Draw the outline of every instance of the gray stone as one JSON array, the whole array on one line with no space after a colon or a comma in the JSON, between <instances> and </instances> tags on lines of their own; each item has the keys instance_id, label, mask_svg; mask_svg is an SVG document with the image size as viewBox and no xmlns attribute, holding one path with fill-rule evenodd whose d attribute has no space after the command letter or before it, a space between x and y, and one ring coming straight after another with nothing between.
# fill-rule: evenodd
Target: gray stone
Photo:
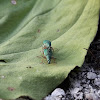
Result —
<instances>
[{"instance_id":1,"label":"gray stone","mask_svg":"<svg viewBox=\"0 0 100 100\"><path fill-rule=\"evenodd\" d=\"M98 76L96 74L92 72L88 72L87 74L87 78L90 79L94 79Z\"/></svg>"}]
</instances>

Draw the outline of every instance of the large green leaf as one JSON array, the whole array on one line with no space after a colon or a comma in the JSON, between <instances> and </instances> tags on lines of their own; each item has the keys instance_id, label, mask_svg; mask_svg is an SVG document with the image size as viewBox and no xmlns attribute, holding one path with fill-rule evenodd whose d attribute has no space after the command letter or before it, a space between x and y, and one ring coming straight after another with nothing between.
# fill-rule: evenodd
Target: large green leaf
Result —
<instances>
[{"instance_id":1,"label":"large green leaf","mask_svg":"<svg viewBox=\"0 0 100 100\"><path fill-rule=\"evenodd\" d=\"M89 46L96 34L99 12L99 0L16 0L17 4L15 5L11 4L10 0L0 0L0 98L7 99L14 99L20 96L24 95L29 96L37 100L41 100L44 97L58 85L65 79L70 71L76 66L81 66L83 63L85 56L87 52L84 48L88 49ZM51 62L51 64L47 64L46 60L44 59L43 58L44 64L41 64L42 58L36 57L42 55L40 51L41 51L41 48L43 40L48 40L52 41L52 46L55 50L53 55L57 58L56 61L58 63ZM26 68L29 67L31 68Z\"/></svg>"}]
</instances>

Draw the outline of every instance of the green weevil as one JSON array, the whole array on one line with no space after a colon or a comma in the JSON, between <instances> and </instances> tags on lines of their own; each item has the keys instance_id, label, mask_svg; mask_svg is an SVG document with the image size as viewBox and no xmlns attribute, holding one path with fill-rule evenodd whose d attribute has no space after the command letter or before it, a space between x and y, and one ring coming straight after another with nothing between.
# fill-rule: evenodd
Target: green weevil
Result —
<instances>
[{"instance_id":1,"label":"green weevil","mask_svg":"<svg viewBox=\"0 0 100 100\"><path fill-rule=\"evenodd\" d=\"M44 40L43 43L42 52L43 50L44 58L48 59L47 60L47 61L49 65L51 61L51 57L52 58L56 59L52 56L54 50L53 49L51 46L51 42L48 40Z\"/></svg>"}]
</instances>

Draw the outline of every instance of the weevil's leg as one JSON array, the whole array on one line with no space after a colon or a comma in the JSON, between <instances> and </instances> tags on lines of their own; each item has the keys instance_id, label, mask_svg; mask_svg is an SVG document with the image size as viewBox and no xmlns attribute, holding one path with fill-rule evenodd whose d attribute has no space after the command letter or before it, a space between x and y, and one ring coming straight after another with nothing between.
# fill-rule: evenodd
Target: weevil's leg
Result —
<instances>
[{"instance_id":1,"label":"weevil's leg","mask_svg":"<svg viewBox=\"0 0 100 100\"><path fill-rule=\"evenodd\" d=\"M44 55L44 51L42 46L42 52Z\"/></svg>"},{"instance_id":2,"label":"weevil's leg","mask_svg":"<svg viewBox=\"0 0 100 100\"><path fill-rule=\"evenodd\" d=\"M43 60L42 58L42 62L39 64L44 64ZM40 56L43 57L45 59L47 58L44 56Z\"/></svg>"},{"instance_id":3,"label":"weevil's leg","mask_svg":"<svg viewBox=\"0 0 100 100\"><path fill-rule=\"evenodd\" d=\"M43 58L42 61L40 64L45 64L43 62Z\"/></svg>"},{"instance_id":4,"label":"weevil's leg","mask_svg":"<svg viewBox=\"0 0 100 100\"><path fill-rule=\"evenodd\" d=\"M44 56L35 56L41 58L45 58L46 60L46 57Z\"/></svg>"},{"instance_id":5,"label":"weevil's leg","mask_svg":"<svg viewBox=\"0 0 100 100\"><path fill-rule=\"evenodd\" d=\"M44 55L43 46L42 48L42 52ZM40 56L36 56L40 58L42 57Z\"/></svg>"},{"instance_id":6,"label":"weevil's leg","mask_svg":"<svg viewBox=\"0 0 100 100\"><path fill-rule=\"evenodd\" d=\"M46 59L45 55L44 57L43 55L42 57Z\"/></svg>"},{"instance_id":7,"label":"weevil's leg","mask_svg":"<svg viewBox=\"0 0 100 100\"><path fill-rule=\"evenodd\" d=\"M52 56L52 59L56 59L56 58Z\"/></svg>"},{"instance_id":8,"label":"weevil's leg","mask_svg":"<svg viewBox=\"0 0 100 100\"><path fill-rule=\"evenodd\" d=\"M42 49L47 49L49 47L43 46Z\"/></svg>"},{"instance_id":9,"label":"weevil's leg","mask_svg":"<svg viewBox=\"0 0 100 100\"><path fill-rule=\"evenodd\" d=\"M54 52L54 49L51 47L50 47L53 52Z\"/></svg>"},{"instance_id":10,"label":"weevil's leg","mask_svg":"<svg viewBox=\"0 0 100 100\"><path fill-rule=\"evenodd\" d=\"M40 58L42 57L40 56L35 56Z\"/></svg>"},{"instance_id":11,"label":"weevil's leg","mask_svg":"<svg viewBox=\"0 0 100 100\"><path fill-rule=\"evenodd\" d=\"M46 57L44 56L38 56L36 57L42 58L46 59ZM43 59L42 60L42 62L39 64L45 64L43 63Z\"/></svg>"},{"instance_id":12,"label":"weevil's leg","mask_svg":"<svg viewBox=\"0 0 100 100\"><path fill-rule=\"evenodd\" d=\"M44 56L37 56L35 57L41 58L45 58L46 60L46 57Z\"/></svg>"},{"instance_id":13,"label":"weevil's leg","mask_svg":"<svg viewBox=\"0 0 100 100\"><path fill-rule=\"evenodd\" d=\"M42 58L42 56L37 56L38 58ZM40 61L40 64L43 64L43 58L41 63Z\"/></svg>"}]
</instances>

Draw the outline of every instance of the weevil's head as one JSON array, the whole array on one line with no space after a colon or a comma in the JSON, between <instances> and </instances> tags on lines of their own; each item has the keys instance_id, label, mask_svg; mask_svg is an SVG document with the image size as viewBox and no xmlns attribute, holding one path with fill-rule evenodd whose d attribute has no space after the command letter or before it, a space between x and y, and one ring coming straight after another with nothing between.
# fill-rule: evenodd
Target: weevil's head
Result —
<instances>
[{"instance_id":1,"label":"weevil's head","mask_svg":"<svg viewBox=\"0 0 100 100\"><path fill-rule=\"evenodd\" d=\"M43 43L43 47L46 47L47 48L51 46L51 42L48 40L44 40Z\"/></svg>"}]
</instances>

